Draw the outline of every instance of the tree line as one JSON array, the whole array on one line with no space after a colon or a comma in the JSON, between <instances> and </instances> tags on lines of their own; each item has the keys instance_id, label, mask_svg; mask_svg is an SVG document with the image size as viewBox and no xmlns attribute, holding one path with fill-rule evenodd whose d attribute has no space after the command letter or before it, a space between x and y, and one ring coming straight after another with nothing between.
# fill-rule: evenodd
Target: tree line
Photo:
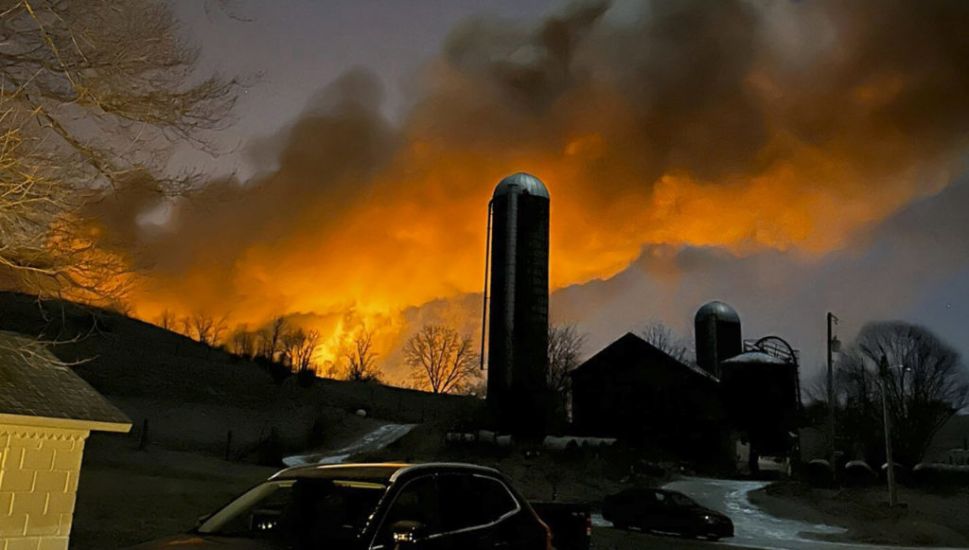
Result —
<instances>
[{"instance_id":1,"label":"tree line","mask_svg":"<svg viewBox=\"0 0 969 550\"><path fill-rule=\"evenodd\" d=\"M226 317L216 317L199 313L179 317L167 309L159 315L154 324L162 328L180 333L208 346L220 347L237 356L269 368L279 378L292 374L308 376L324 375L349 381L382 383L385 376L375 344L376 331L362 324L351 330L338 347L335 357L321 361L317 356L321 341L320 331L295 325L282 316L277 316L264 326L252 331L246 324L229 331ZM403 347L403 360L408 370L408 382L411 387L435 393L473 393L480 388L479 356L475 351L473 337L445 324L426 324L410 336Z\"/></svg>"}]
</instances>

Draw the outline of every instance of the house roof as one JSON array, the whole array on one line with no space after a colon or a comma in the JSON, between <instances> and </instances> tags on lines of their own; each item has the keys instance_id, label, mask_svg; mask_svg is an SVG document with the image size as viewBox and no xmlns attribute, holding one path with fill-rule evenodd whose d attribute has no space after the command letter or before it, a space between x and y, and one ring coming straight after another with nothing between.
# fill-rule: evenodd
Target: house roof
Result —
<instances>
[{"instance_id":1,"label":"house roof","mask_svg":"<svg viewBox=\"0 0 969 550\"><path fill-rule=\"evenodd\" d=\"M662 360L669 364L674 364L705 378L717 383L717 377L694 365L686 364L674 358L637 335L630 332L624 335L604 348L580 365L569 374L573 376L584 376L588 373L602 369L617 366L616 362L605 358L620 357L635 355L651 357L655 360Z\"/></svg>"},{"instance_id":2,"label":"house roof","mask_svg":"<svg viewBox=\"0 0 969 550\"><path fill-rule=\"evenodd\" d=\"M131 424L130 419L54 356L44 344L10 332L0 331L0 422L93 430L127 432Z\"/></svg>"}]
</instances>

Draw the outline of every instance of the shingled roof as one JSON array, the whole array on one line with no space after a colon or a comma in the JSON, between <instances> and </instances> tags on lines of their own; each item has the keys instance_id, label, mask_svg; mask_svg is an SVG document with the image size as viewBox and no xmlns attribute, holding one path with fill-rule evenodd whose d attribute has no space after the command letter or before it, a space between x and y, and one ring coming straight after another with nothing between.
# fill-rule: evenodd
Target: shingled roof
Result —
<instances>
[{"instance_id":1,"label":"shingled roof","mask_svg":"<svg viewBox=\"0 0 969 550\"><path fill-rule=\"evenodd\" d=\"M64 427L73 426L83 429L126 432L130 427L130 419L71 370L70 366L62 365L46 346L23 336L8 332L0 331L0 421L10 421L11 416L32 418L36 422L51 419L59 420Z\"/></svg>"}]
</instances>

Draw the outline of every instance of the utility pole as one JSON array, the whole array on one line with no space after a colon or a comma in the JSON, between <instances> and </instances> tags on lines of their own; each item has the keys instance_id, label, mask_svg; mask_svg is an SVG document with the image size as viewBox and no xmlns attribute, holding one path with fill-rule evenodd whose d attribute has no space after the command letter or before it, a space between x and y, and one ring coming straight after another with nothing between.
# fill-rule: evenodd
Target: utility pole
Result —
<instances>
[{"instance_id":1,"label":"utility pole","mask_svg":"<svg viewBox=\"0 0 969 550\"><path fill-rule=\"evenodd\" d=\"M881 386L884 432L885 437L887 472L887 476L889 492L889 506L894 508L897 504L897 495L895 482L893 457L892 453L891 432L887 398L887 380L889 368L887 357L883 354L879 366L879 371L881 382Z\"/></svg>"},{"instance_id":2,"label":"utility pole","mask_svg":"<svg viewBox=\"0 0 969 550\"><path fill-rule=\"evenodd\" d=\"M840 343L833 334L833 325L838 323L838 318L830 312L827 312L827 380L828 422L828 427L830 442L830 465L832 469L832 474L836 476L837 474L836 454L837 450L836 441L836 410L834 383L834 374L833 355Z\"/></svg>"}]
</instances>

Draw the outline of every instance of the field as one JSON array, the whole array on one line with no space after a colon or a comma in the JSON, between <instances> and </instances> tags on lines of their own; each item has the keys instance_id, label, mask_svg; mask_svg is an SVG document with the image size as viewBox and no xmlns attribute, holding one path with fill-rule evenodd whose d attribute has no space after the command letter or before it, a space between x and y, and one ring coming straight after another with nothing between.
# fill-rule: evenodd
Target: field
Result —
<instances>
[{"instance_id":1,"label":"field","mask_svg":"<svg viewBox=\"0 0 969 550\"><path fill-rule=\"evenodd\" d=\"M276 469L228 462L216 458L152 447L140 451L136 449L136 442L124 436L94 434L87 444L79 487L70 547L75 550L99 550L120 548L162 536L182 532L194 526L198 516L210 512L272 473Z\"/></svg>"},{"instance_id":2,"label":"field","mask_svg":"<svg viewBox=\"0 0 969 550\"><path fill-rule=\"evenodd\" d=\"M775 516L792 518L810 522L837 525L847 528L848 532L839 539L877 545L895 545L969 547L969 523L965 512L969 509L969 490L959 489L943 492L934 492L906 487L899 487L899 501L905 506L897 510L887 507L887 489L883 486L862 488L828 489L811 488L795 482L779 482L751 494L750 498L754 504Z\"/></svg>"}]
</instances>

